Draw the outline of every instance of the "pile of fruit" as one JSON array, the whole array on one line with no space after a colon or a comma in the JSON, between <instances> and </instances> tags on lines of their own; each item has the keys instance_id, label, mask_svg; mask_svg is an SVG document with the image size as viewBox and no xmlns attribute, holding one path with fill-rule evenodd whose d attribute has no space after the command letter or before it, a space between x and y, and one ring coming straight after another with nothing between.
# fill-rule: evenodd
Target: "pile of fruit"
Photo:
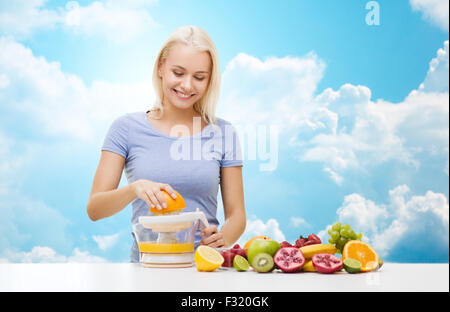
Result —
<instances>
[{"instance_id":1,"label":"pile of fruit","mask_svg":"<svg viewBox=\"0 0 450 312\"><path fill-rule=\"evenodd\" d=\"M361 233L357 234L354 231L348 224L341 225L339 221L332 225L331 229L328 230L328 234L330 235L328 242L335 245L339 253L342 253L344 247L347 242L351 240L357 240L361 241L363 236Z\"/></svg>"},{"instance_id":2,"label":"pile of fruit","mask_svg":"<svg viewBox=\"0 0 450 312\"><path fill-rule=\"evenodd\" d=\"M220 267L233 268L239 271L246 271L252 268L255 272L264 273L279 270L286 273L305 272L316 272L328 274L344 270L349 273L367 272L380 268L383 262L371 246L361 241L362 233L356 234L349 225L336 222L328 232L330 236L329 244L323 244L320 238L313 233L306 237L300 236L293 245L286 241L280 243L265 236L257 236L249 240L242 249L237 243L232 249L220 250L205 246L199 246L196 251L195 258L196 266L199 271L213 271ZM341 257L334 256L337 252Z\"/></svg>"}]
</instances>

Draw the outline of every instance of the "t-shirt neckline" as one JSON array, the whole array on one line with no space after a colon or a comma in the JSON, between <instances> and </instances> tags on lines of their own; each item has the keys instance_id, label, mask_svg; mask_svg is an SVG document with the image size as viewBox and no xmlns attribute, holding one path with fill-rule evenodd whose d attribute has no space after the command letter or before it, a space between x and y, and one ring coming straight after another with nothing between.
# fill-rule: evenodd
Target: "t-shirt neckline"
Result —
<instances>
[{"instance_id":1,"label":"t-shirt neckline","mask_svg":"<svg viewBox=\"0 0 450 312\"><path fill-rule=\"evenodd\" d=\"M202 136L205 131L211 126L211 123L210 123L200 132L190 136L179 137L171 136L167 134L162 132L157 129L151 124L147 118L147 112L143 112L143 118L146 125L154 132L161 136L168 138L177 140L178 139L186 139L195 138L199 136Z\"/></svg>"}]
</instances>

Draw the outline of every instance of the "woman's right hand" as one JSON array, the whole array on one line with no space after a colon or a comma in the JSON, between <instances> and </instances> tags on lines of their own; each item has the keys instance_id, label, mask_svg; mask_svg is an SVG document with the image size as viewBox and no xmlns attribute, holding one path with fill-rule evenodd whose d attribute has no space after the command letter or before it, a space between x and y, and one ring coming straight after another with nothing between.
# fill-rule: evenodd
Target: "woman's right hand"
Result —
<instances>
[{"instance_id":1,"label":"woman's right hand","mask_svg":"<svg viewBox=\"0 0 450 312\"><path fill-rule=\"evenodd\" d=\"M131 184L133 190L136 196L143 200L148 204L151 209L155 207L159 210L167 208L167 204L162 194L161 190L165 190L171 197L175 199L177 195L174 189L168 184L156 182L144 179L141 179L136 181Z\"/></svg>"}]
</instances>

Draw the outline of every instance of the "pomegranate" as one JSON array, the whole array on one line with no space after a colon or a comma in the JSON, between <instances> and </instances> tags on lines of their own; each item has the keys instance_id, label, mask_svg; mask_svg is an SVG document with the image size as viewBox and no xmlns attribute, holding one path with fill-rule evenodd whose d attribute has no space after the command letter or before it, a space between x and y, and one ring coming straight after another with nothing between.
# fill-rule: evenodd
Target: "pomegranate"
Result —
<instances>
[{"instance_id":1,"label":"pomegranate","mask_svg":"<svg viewBox=\"0 0 450 312\"><path fill-rule=\"evenodd\" d=\"M274 261L278 268L279 268L284 272L288 273L297 272L301 270L306 261L304 257L302 252L296 247L282 247L275 253L274 257Z\"/></svg>"},{"instance_id":2,"label":"pomegranate","mask_svg":"<svg viewBox=\"0 0 450 312\"><path fill-rule=\"evenodd\" d=\"M327 274L329 273L333 273L342 269L343 265L343 261L335 256L330 254L322 253L318 253L320 254L315 254L312 258L312 262L314 267L318 272Z\"/></svg>"}]
</instances>

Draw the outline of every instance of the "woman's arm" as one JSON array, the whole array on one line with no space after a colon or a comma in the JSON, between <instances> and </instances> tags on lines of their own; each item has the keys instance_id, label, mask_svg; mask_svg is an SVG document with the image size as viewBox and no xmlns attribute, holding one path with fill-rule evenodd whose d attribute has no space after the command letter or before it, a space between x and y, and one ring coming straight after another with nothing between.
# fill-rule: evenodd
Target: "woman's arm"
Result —
<instances>
[{"instance_id":1,"label":"woman's arm","mask_svg":"<svg viewBox=\"0 0 450 312\"><path fill-rule=\"evenodd\" d=\"M100 161L94 179L87 206L87 212L91 220L96 221L113 215L122 210L137 197L143 200L151 207L156 207L160 209L167 206L161 190L164 190L174 198L176 197L175 191L169 184L154 182L149 180L141 179L119 189L117 189L120 181L125 162L125 158L115 153L107 151L102 151Z\"/></svg>"},{"instance_id":2,"label":"woman's arm","mask_svg":"<svg viewBox=\"0 0 450 312\"><path fill-rule=\"evenodd\" d=\"M221 192L224 210L225 222L220 231L223 236L225 246L228 247L238 240L244 231L246 226L246 220L243 185L242 167L226 167L221 169Z\"/></svg>"},{"instance_id":3,"label":"woman's arm","mask_svg":"<svg viewBox=\"0 0 450 312\"><path fill-rule=\"evenodd\" d=\"M115 153L103 150L101 156L97 170L95 174L93 183L87 206L87 212L90 219L94 221L111 216L120 211L136 198L136 196L130 184L117 190L121 177L125 162L125 158Z\"/></svg>"},{"instance_id":4,"label":"woman's arm","mask_svg":"<svg viewBox=\"0 0 450 312\"><path fill-rule=\"evenodd\" d=\"M225 217L225 222L220 231L218 233L216 226L210 226L204 229L200 234L203 238L201 244L213 247L229 247L239 238L244 231L246 226L246 218L244 202L244 197L242 175L242 167L226 167L221 169L221 191Z\"/></svg>"}]
</instances>

